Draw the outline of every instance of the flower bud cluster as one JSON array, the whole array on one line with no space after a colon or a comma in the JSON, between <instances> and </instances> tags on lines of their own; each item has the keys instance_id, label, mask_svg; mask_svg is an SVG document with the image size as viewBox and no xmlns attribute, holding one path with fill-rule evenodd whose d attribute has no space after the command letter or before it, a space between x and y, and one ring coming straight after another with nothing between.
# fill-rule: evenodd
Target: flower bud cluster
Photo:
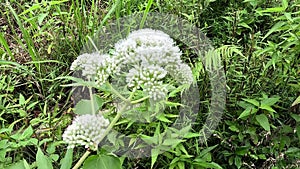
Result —
<instances>
[{"instance_id":1,"label":"flower bud cluster","mask_svg":"<svg viewBox=\"0 0 300 169\"><path fill-rule=\"evenodd\" d=\"M147 65L149 66L145 66L135 67L129 70L129 72L126 77L126 81L128 85L128 87L134 87L139 88L143 86L144 91L149 95L150 99L154 100L155 101L164 99L165 95L166 95L167 91L166 87L163 84L161 80L167 75L167 71L165 70L161 67L157 65Z\"/></svg>"},{"instance_id":2,"label":"flower bud cluster","mask_svg":"<svg viewBox=\"0 0 300 169\"><path fill-rule=\"evenodd\" d=\"M106 54L93 53L91 54L86 53L77 57L77 58L72 64L70 69L73 70L81 70L82 72L82 76L86 77L89 79L93 79L94 77L95 82L100 86L104 84L107 80L110 75L115 74L119 74L120 70L120 66L119 65L122 61L119 59L115 57L111 57L110 55Z\"/></svg>"},{"instance_id":3,"label":"flower bud cluster","mask_svg":"<svg viewBox=\"0 0 300 169\"><path fill-rule=\"evenodd\" d=\"M68 148L73 148L77 145L81 145L91 149L96 150L101 140L100 139L102 138L107 126L109 125L109 121L106 119L101 115L97 115L85 114L87 115L82 115L78 116L74 119L72 123L65 131L63 135L63 139L67 144L68 142Z\"/></svg>"},{"instance_id":4,"label":"flower bud cluster","mask_svg":"<svg viewBox=\"0 0 300 169\"><path fill-rule=\"evenodd\" d=\"M128 37L117 42L114 47L113 55L93 53L80 55L73 63L70 70L82 70L82 75L95 80L96 84L103 85L111 75L120 75L121 73L125 73L126 80L128 87L132 87L141 88L148 93L150 98L161 99L166 95L167 91L162 82L163 78L165 78L168 73L181 84L190 84L193 82L193 78L190 67L182 62L180 58L181 54L182 54L178 46L176 46L174 41L168 35L161 31L149 29L141 29L130 33Z\"/></svg>"},{"instance_id":5,"label":"flower bud cluster","mask_svg":"<svg viewBox=\"0 0 300 169\"><path fill-rule=\"evenodd\" d=\"M148 94L151 99L155 100L159 100L163 99L168 91L164 85L163 86L162 80L166 75L168 73L180 83L185 84L191 84L193 80L192 72L189 66L183 63L180 58L181 54L182 54L178 46L176 46L174 41L168 35L161 31L149 29L144 29L140 30L134 31L126 38L121 40L115 44L115 51L114 56L119 58L123 57L124 63L129 72L126 76L126 82L128 83L128 87L135 87L139 88L142 87L144 91Z\"/></svg>"}]
</instances>

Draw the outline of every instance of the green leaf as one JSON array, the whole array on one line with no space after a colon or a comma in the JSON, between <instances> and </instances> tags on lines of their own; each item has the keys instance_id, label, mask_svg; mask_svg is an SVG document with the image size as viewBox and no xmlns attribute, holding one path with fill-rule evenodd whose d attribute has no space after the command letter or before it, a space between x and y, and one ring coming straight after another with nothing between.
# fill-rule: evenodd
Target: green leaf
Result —
<instances>
[{"instance_id":1,"label":"green leaf","mask_svg":"<svg viewBox=\"0 0 300 169\"><path fill-rule=\"evenodd\" d=\"M246 117L252 114L254 114L259 110L253 107L249 107L247 108L242 112L238 118L240 118L238 119Z\"/></svg>"},{"instance_id":2,"label":"green leaf","mask_svg":"<svg viewBox=\"0 0 300 169\"><path fill-rule=\"evenodd\" d=\"M256 115L256 119L258 122L265 130L270 131L270 126L267 116L264 114L259 114L261 115Z\"/></svg>"},{"instance_id":3,"label":"green leaf","mask_svg":"<svg viewBox=\"0 0 300 169\"><path fill-rule=\"evenodd\" d=\"M178 144L182 142L184 142L184 140L180 139L176 139L168 138L170 139L166 139L163 141L163 145L170 146L174 146L174 147Z\"/></svg>"},{"instance_id":4,"label":"green leaf","mask_svg":"<svg viewBox=\"0 0 300 169\"><path fill-rule=\"evenodd\" d=\"M53 167L51 163L51 162L48 157L44 155L44 154L40 148L39 147L37 153L36 157L37 167L39 169L53 169Z\"/></svg>"},{"instance_id":5,"label":"green leaf","mask_svg":"<svg viewBox=\"0 0 300 169\"><path fill-rule=\"evenodd\" d=\"M268 8L264 10L258 11L261 12L270 13L281 12L285 11L285 8L283 7L276 7L272 8Z\"/></svg>"},{"instance_id":6,"label":"green leaf","mask_svg":"<svg viewBox=\"0 0 300 169\"><path fill-rule=\"evenodd\" d=\"M87 159L85 161L83 165L83 169L122 169L121 163L119 159L113 156L107 155L94 155L92 156L91 156Z\"/></svg>"},{"instance_id":7,"label":"green leaf","mask_svg":"<svg viewBox=\"0 0 300 169\"><path fill-rule=\"evenodd\" d=\"M80 100L76 105L75 108L74 113L80 115L86 114L90 114L94 113L91 111L93 110L92 108L92 104L91 100L82 99L84 100ZM94 105L94 109L97 113L97 110L101 109L102 106L104 102L103 99L96 95L93 95Z\"/></svg>"},{"instance_id":8,"label":"green leaf","mask_svg":"<svg viewBox=\"0 0 300 169\"><path fill-rule=\"evenodd\" d=\"M288 1L286 0L282 0L282 5L285 10L288 6Z\"/></svg>"},{"instance_id":9,"label":"green leaf","mask_svg":"<svg viewBox=\"0 0 300 169\"><path fill-rule=\"evenodd\" d=\"M159 154L160 154L160 150L158 149L152 149L151 152L151 169L152 169L156 161Z\"/></svg>"},{"instance_id":10,"label":"green leaf","mask_svg":"<svg viewBox=\"0 0 300 169\"><path fill-rule=\"evenodd\" d=\"M18 161L20 162L15 163L12 165L6 168L7 169L26 169L24 165L24 162L22 161Z\"/></svg>"},{"instance_id":11,"label":"green leaf","mask_svg":"<svg viewBox=\"0 0 300 169\"><path fill-rule=\"evenodd\" d=\"M280 100L280 97L272 97L270 98L266 98L261 101L262 106L263 105L267 105L272 106Z\"/></svg>"},{"instance_id":12,"label":"green leaf","mask_svg":"<svg viewBox=\"0 0 300 169\"><path fill-rule=\"evenodd\" d=\"M277 112L268 105L263 104L258 108L266 110L270 112Z\"/></svg>"},{"instance_id":13,"label":"green leaf","mask_svg":"<svg viewBox=\"0 0 300 169\"><path fill-rule=\"evenodd\" d=\"M11 51L9 46L5 38L4 39L4 35L1 31L0 33L0 44L3 46L7 53L13 61L14 59L15 61L14 55L12 53L12 51Z\"/></svg>"},{"instance_id":14,"label":"green leaf","mask_svg":"<svg viewBox=\"0 0 300 169\"><path fill-rule=\"evenodd\" d=\"M235 164L238 169L241 168L242 164L242 161L240 156L236 156L235 159Z\"/></svg>"},{"instance_id":15,"label":"green leaf","mask_svg":"<svg viewBox=\"0 0 300 169\"><path fill-rule=\"evenodd\" d=\"M300 103L300 97L299 95L293 103L292 102L292 107Z\"/></svg>"},{"instance_id":16,"label":"green leaf","mask_svg":"<svg viewBox=\"0 0 300 169\"><path fill-rule=\"evenodd\" d=\"M38 15L38 24L41 25L42 25L42 23L45 18L48 14L49 13L42 13Z\"/></svg>"},{"instance_id":17,"label":"green leaf","mask_svg":"<svg viewBox=\"0 0 300 169\"><path fill-rule=\"evenodd\" d=\"M249 146L239 146L241 147L237 147L235 153L235 154L243 156L247 153L249 152Z\"/></svg>"},{"instance_id":18,"label":"green leaf","mask_svg":"<svg viewBox=\"0 0 300 169\"><path fill-rule=\"evenodd\" d=\"M202 158L204 156L211 151L217 147L219 145L216 145L208 147L201 151L198 157Z\"/></svg>"},{"instance_id":19,"label":"green leaf","mask_svg":"<svg viewBox=\"0 0 300 169\"><path fill-rule=\"evenodd\" d=\"M243 99L243 100L256 106L259 107L260 104L257 100L253 99Z\"/></svg>"},{"instance_id":20,"label":"green leaf","mask_svg":"<svg viewBox=\"0 0 300 169\"><path fill-rule=\"evenodd\" d=\"M195 133L189 132L183 136L185 137L183 138L189 138L200 137L200 134L199 133Z\"/></svg>"},{"instance_id":21,"label":"green leaf","mask_svg":"<svg viewBox=\"0 0 300 169\"><path fill-rule=\"evenodd\" d=\"M274 25L263 38L262 41L266 38L271 34L274 32L279 31L281 27L285 25L287 23L280 21Z\"/></svg>"},{"instance_id":22,"label":"green leaf","mask_svg":"<svg viewBox=\"0 0 300 169\"><path fill-rule=\"evenodd\" d=\"M19 94L19 105L23 105L25 103L25 99L23 95L21 94Z\"/></svg>"},{"instance_id":23,"label":"green leaf","mask_svg":"<svg viewBox=\"0 0 300 169\"><path fill-rule=\"evenodd\" d=\"M291 114L292 118L295 119L296 122L300 122L300 115L296 114Z\"/></svg>"},{"instance_id":24,"label":"green leaf","mask_svg":"<svg viewBox=\"0 0 300 169\"><path fill-rule=\"evenodd\" d=\"M185 167L184 162L178 162L177 165L179 169L185 169Z\"/></svg>"},{"instance_id":25,"label":"green leaf","mask_svg":"<svg viewBox=\"0 0 300 169\"><path fill-rule=\"evenodd\" d=\"M243 22L241 23L238 24L238 25L249 29L252 30L252 28L247 24Z\"/></svg>"},{"instance_id":26,"label":"green leaf","mask_svg":"<svg viewBox=\"0 0 300 169\"><path fill-rule=\"evenodd\" d=\"M34 132L32 127L30 126L25 130L24 131L21 136L20 139L21 140L28 138L30 138L33 133Z\"/></svg>"},{"instance_id":27,"label":"green leaf","mask_svg":"<svg viewBox=\"0 0 300 169\"><path fill-rule=\"evenodd\" d=\"M206 168L217 169L222 169L222 167L216 163L212 162L207 162L202 159L195 159L193 163L195 166L198 166Z\"/></svg>"},{"instance_id":28,"label":"green leaf","mask_svg":"<svg viewBox=\"0 0 300 169\"><path fill-rule=\"evenodd\" d=\"M61 160L61 165L60 169L70 169L72 167L73 155L73 149L67 149L67 151L64 158Z\"/></svg>"},{"instance_id":29,"label":"green leaf","mask_svg":"<svg viewBox=\"0 0 300 169\"><path fill-rule=\"evenodd\" d=\"M229 128L230 130L235 132L239 132L239 130L235 125L231 125Z\"/></svg>"},{"instance_id":30,"label":"green leaf","mask_svg":"<svg viewBox=\"0 0 300 169\"><path fill-rule=\"evenodd\" d=\"M25 169L31 169L30 165L28 163L24 158L23 161L23 162Z\"/></svg>"},{"instance_id":31,"label":"green leaf","mask_svg":"<svg viewBox=\"0 0 300 169\"><path fill-rule=\"evenodd\" d=\"M170 123L171 121L170 120L166 118L164 114L160 114L156 116L157 119L163 122Z\"/></svg>"}]
</instances>

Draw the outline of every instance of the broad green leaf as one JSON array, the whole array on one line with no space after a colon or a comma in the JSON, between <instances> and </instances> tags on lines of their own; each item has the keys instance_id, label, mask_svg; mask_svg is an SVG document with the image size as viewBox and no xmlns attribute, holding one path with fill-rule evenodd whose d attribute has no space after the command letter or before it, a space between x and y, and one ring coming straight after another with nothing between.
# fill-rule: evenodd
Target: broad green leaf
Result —
<instances>
[{"instance_id":1,"label":"broad green leaf","mask_svg":"<svg viewBox=\"0 0 300 169\"><path fill-rule=\"evenodd\" d=\"M259 114L261 115L256 115L256 119L258 122L265 130L270 131L270 126L267 116L264 114Z\"/></svg>"},{"instance_id":2,"label":"broad green leaf","mask_svg":"<svg viewBox=\"0 0 300 169\"><path fill-rule=\"evenodd\" d=\"M122 169L121 163L119 159L113 156L107 155L94 155L92 156L91 156L87 159L85 161L83 165L83 169Z\"/></svg>"},{"instance_id":3,"label":"broad green leaf","mask_svg":"<svg viewBox=\"0 0 300 169\"><path fill-rule=\"evenodd\" d=\"M287 12L283 14L285 15L285 17L291 22L293 22L293 20L291 15L292 14Z\"/></svg>"},{"instance_id":4,"label":"broad green leaf","mask_svg":"<svg viewBox=\"0 0 300 169\"><path fill-rule=\"evenodd\" d=\"M277 112L268 105L263 104L258 108L266 110L270 112Z\"/></svg>"},{"instance_id":5,"label":"broad green leaf","mask_svg":"<svg viewBox=\"0 0 300 169\"><path fill-rule=\"evenodd\" d=\"M249 107L247 108L242 112L238 118L243 118L248 116L252 114L254 114L259 110L253 107Z\"/></svg>"},{"instance_id":6,"label":"broad green leaf","mask_svg":"<svg viewBox=\"0 0 300 169\"><path fill-rule=\"evenodd\" d=\"M90 100L83 99L81 100L76 104L75 108L74 113L80 115L86 114L90 114L94 113L91 111L93 111L92 106L92 101ZM93 95L94 109L97 112L102 106L104 101L99 96Z\"/></svg>"},{"instance_id":7,"label":"broad green leaf","mask_svg":"<svg viewBox=\"0 0 300 169\"><path fill-rule=\"evenodd\" d=\"M44 154L40 148L39 147L36 155L37 168L40 169L53 169L53 167L51 163L51 162L48 157L44 155Z\"/></svg>"},{"instance_id":8,"label":"broad green leaf","mask_svg":"<svg viewBox=\"0 0 300 169\"><path fill-rule=\"evenodd\" d=\"M20 138L20 140L27 139L25 138L30 138L33 133L34 132L32 127L30 126L26 129L25 129Z\"/></svg>"},{"instance_id":9,"label":"broad green leaf","mask_svg":"<svg viewBox=\"0 0 300 169\"><path fill-rule=\"evenodd\" d=\"M25 99L23 95L21 94L19 94L19 105L23 105L25 103Z\"/></svg>"},{"instance_id":10,"label":"broad green leaf","mask_svg":"<svg viewBox=\"0 0 300 169\"><path fill-rule=\"evenodd\" d=\"M178 162L177 165L179 169L185 169L185 167L184 162Z\"/></svg>"},{"instance_id":11,"label":"broad green leaf","mask_svg":"<svg viewBox=\"0 0 300 169\"><path fill-rule=\"evenodd\" d=\"M31 169L30 165L28 163L24 158L23 161L23 162L25 169Z\"/></svg>"},{"instance_id":12,"label":"broad green leaf","mask_svg":"<svg viewBox=\"0 0 300 169\"><path fill-rule=\"evenodd\" d=\"M235 132L239 132L239 130L235 125L231 125L229 128L230 130Z\"/></svg>"},{"instance_id":13,"label":"broad green leaf","mask_svg":"<svg viewBox=\"0 0 300 169\"><path fill-rule=\"evenodd\" d=\"M242 164L242 161L240 156L236 156L235 159L235 164L238 169L241 168Z\"/></svg>"},{"instance_id":14,"label":"broad green leaf","mask_svg":"<svg viewBox=\"0 0 300 169\"><path fill-rule=\"evenodd\" d=\"M0 140L0 149L5 149L10 146L9 145L7 142L9 141L6 139L4 140Z\"/></svg>"},{"instance_id":15,"label":"broad green leaf","mask_svg":"<svg viewBox=\"0 0 300 169\"><path fill-rule=\"evenodd\" d=\"M247 153L249 152L249 146L239 146L241 147L237 147L235 153L235 154L243 156Z\"/></svg>"},{"instance_id":16,"label":"broad green leaf","mask_svg":"<svg viewBox=\"0 0 300 169\"><path fill-rule=\"evenodd\" d=\"M73 157L73 149L67 149L67 151L64 158L61 160L61 165L60 169L70 169L72 167Z\"/></svg>"},{"instance_id":17,"label":"broad green leaf","mask_svg":"<svg viewBox=\"0 0 300 169\"><path fill-rule=\"evenodd\" d=\"M261 101L262 106L263 105L267 105L272 106L280 100L280 97L272 97L270 98L266 98Z\"/></svg>"},{"instance_id":18,"label":"broad green leaf","mask_svg":"<svg viewBox=\"0 0 300 169\"><path fill-rule=\"evenodd\" d=\"M291 114L292 118L295 119L296 122L300 122L300 115L296 114Z\"/></svg>"},{"instance_id":19,"label":"broad green leaf","mask_svg":"<svg viewBox=\"0 0 300 169\"><path fill-rule=\"evenodd\" d=\"M22 161L18 161L20 162L15 163L5 169L26 169L24 165L24 162Z\"/></svg>"},{"instance_id":20,"label":"broad green leaf","mask_svg":"<svg viewBox=\"0 0 300 169\"><path fill-rule=\"evenodd\" d=\"M260 104L257 100L253 99L243 99L243 100L256 106L259 107L259 103Z\"/></svg>"},{"instance_id":21,"label":"broad green leaf","mask_svg":"<svg viewBox=\"0 0 300 169\"><path fill-rule=\"evenodd\" d=\"M286 0L282 0L282 5L285 10L288 6L288 1Z\"/></svg>"}]
</instances>

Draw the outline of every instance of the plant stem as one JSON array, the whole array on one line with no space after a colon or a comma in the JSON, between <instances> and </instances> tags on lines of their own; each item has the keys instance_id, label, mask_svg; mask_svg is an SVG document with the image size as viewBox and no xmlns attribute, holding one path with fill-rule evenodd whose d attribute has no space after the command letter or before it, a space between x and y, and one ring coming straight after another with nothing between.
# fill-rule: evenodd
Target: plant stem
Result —
<instances>
[{"instance_id":1,"label":"plant stem","mask_svg":"<svg viewBox=\"0 0 300 169\"><path fill-rule=\"evenodd\" d=\"M126 109L130 103L126 102L124 106L122 107L120 111L117 112L117 114L106 129L104 133L100 139L99 143L100 142L101 142L111 130L116 123L119 119L121 116L121 115Z\"/></svg>"},{"instance_id":2,"label":"plant stem","mask_svg":"<svg viewBox=\"0 0 300 169\"><path fill-rule=\"evenodd\" d=\"M89 155L89 154L92 152L88 149L84 154L79 160L76 164L72 169L78 169Z\"/></svg>"},{"instance_id":3,"label":"plant stem","mask_svg":"<svg viewBox=\"0 0 300 169\"><path fill-rule=\"evenodd\" d=\"M132 101L131 100L131 104L135 104L145 100L149 98L149 96L145 96L147 97L144 97L140 99Z\"/></svg>"},{"instance_id":4,"label":"plant stem","mask_svg":"<svg viewBox=\"0 0 300 169\"><path fill-rule=\"evenodd\" d=\"M113 88L113 85L112 87L110 83L107 83L110 88L111 88L111 92L116 95L122 100L125 102L128 102L128 99L127 99L123 96L116 90Z\"/></svg>"},{"instance_id":5,"label":"plant stem","mask_svg":"<svg viewBox=\"0 0 300 169\"><path fill-rule=\"evenodd\" d=\"M95 108L93 95L92 90L92 88L90 87L88 87L89 91L89 94L91 99L92 113L94 116L96 113Z\"/></svg>"},{"instance_id":6,"label":"plant stem","mask_svg":"<svg viewBox=\"0 0 300 169\"><path fill-rule=\"evenodd\" d=\"M98 53L99 51L95 44L91 38L92 37L88 36L87 37L92 44L94 48L95 48Z\"/></svg>"}]
</instances>

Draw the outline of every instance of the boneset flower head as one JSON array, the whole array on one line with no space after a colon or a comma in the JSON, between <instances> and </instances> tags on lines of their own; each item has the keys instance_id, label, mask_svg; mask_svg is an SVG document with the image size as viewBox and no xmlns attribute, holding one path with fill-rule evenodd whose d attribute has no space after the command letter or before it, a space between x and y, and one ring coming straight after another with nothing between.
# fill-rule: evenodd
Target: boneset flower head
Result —
<instances>
[{"instance_id":1,"label":"boneset flower head","mask_svg":"<svg viewBox=\"0 0 300 169\"><path fill-rule=\"evenodd\" d=\"M68 142L68 148L73 148L77 145L81 145L91 149L96 150L101 140L100 139L102 138L107 126L109 125L109 121L106 119L101 115L97 115L85 114L87 115L82 115L78 116L74 119L72 124L66 129L63 135L63 139L67 144Z\"/></svg>"},{"instance_id":2,"label":"boneset flower head","mask_svg":"<svg viewBox=\"0 0 300 169\"><path fill-rule=\"evenodd\" d=\"M145 92L149 95L150 99L157 101L164 99L168 91L165 84L163 86L162 80L168 73L181 84L191 84L193 81L192 72L188 65L182 63L180 57L182 53L181 52L178 46L176 46L174 41L168 35L161 31L149 29L142 29L140 30L134 31L125 39L121 40L115 44L115 51L114 56L117 58L123 58L124 62L122 68L126 68L128 73L126 76L126 80L128 87L132 87L143 88Z\"/></svg>"},{"instance_id":3,"label":"boneset flower head","mask_svg":"<svg viewBox=\"0 0 300 169\"><path fill-rule=\"evenodd\" d=\"M111 75L119 75L123 72L125 74L127 86L141 89L149 95L150 99L159 101L162 100L168 91L165 84L163 86L163 80L168 74L178 82L182 84L190 84L193 82L193 78L190 67L181 61L180 57L182 53L171 37L162 31L149 29L141 29L130 33L127 38L121 40L114 45L114 51L112 55L95 53L80 55L73 63L70 70L82 70L82 75L94 80L100 86L104 84Z\"/></svg>"}]
</instances>

